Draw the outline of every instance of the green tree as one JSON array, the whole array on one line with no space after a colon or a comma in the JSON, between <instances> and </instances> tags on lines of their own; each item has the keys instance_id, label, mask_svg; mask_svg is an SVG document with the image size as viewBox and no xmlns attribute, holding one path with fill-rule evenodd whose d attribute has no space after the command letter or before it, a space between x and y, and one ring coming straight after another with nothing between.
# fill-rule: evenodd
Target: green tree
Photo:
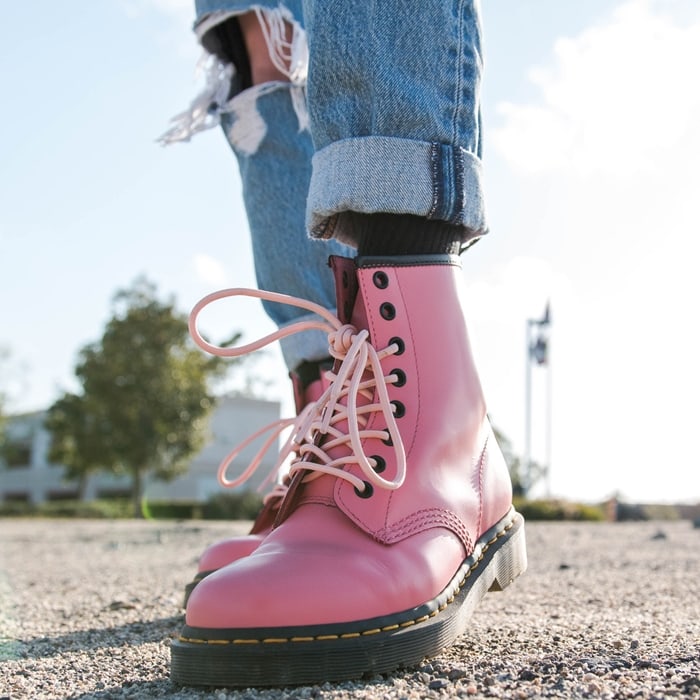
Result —
<instances>
[{"instance_id":1,"label":"green tree","mask_svg":"<svg viewBox=\"0 0 700 700\"><path fill-rule=\"evenodd\" d=\"M80 500L84 497L89 475L105 467L104 444L109 441L108 422L99 415L99 406L91 405L90 398L84 394L76 394L66 393L52 405L48 412L45 424L52 436L48 457L50 461L64 465L64 474L67 479L77 482Z\"/></svg>"},{"instance_id":2,"label":"green tree","mask_svg":"<svg viewBox=\"0 0 700 700\"><path fill-rule=\"evenodd\" d=\"M177 312L172 301L163 303L156 298L155 286L140 278L130 289L119 291L113 299L113 314L100 341L86 346L80 352L75 373L82 387L81 394L66 394L49 409L47 424L52 433L51 459L66 466L67 476L84 480L90 472L100 469L131 475L134 513L140 515L144 478L148 473L161 480L171 480L186 470L190 458L203 445L205 420L214 403L211 386L213 380L222 376L227 366L220 358L207 356L194 346L189 337L186 317Z\"/></svg>"},{"instance_id":3,"label":"green tree","mask_svg":"<svg viewBox=\"0 0 700 700\"><path fill-rule=\"evenodd\" d=\"M532 483L527 484L528 474L525 473L525 466L522 462L520 456L515 453L512 443L505 435L502 431L494 427L494 434L503 454L505 460L510 474L514 496L527 496L530 488L545 475L545 468L537 462L531 461L531 473Z\"/></svg>"}]
</instances>

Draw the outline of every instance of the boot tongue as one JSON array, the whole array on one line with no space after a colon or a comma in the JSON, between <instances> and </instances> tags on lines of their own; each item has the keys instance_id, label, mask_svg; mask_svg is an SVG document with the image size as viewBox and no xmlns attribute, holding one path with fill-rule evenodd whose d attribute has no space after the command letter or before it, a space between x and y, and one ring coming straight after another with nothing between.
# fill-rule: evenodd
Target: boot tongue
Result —
<instances>
[{"instance_id":1,"label":"boot tongue","mask_svg":"<svg viewBox=\"0 0 700 700\"><path fill-rule=\"evenodd\" d=\"M356 265L353 259L332 255L329 259L329 265L333 272L335 283L337 316L342 323L349 323L352 315L353 309L359 288L356 272Z\"/></svg>"},{"instance_id":2,"label":"boot tongue","mask_svg":"<svg viewBox=\"0 0 700 700\"><path fill-rule=\"evenodd\" d=\"M329 263L335 277L337 311L339 320L343 323L353 325L358 331L367 328L368 324L363 302L360 295L355 260L338 256L330 256ZM277 525L288 516L301 501L309 499L320 499L327 501L333 498L336 477L329 475L323 475L301 485L305 473L297 473L292 482L286 499L277 519ZM327 451L330 458L335 459L351 453L349 445L344 444ZM347 433L348 427L347 420L333 424L335 428L343 433ZM369 402L359 395L358 406ZM341 363L336 359L334 372L338 370ZM344 398L340 403L346 403Z\"/></svg>"},{"instance_id":3,"label":"boot tongue","mask_svg":"<svg viewBox=\"0 0 700 700\"><path fill-rule=\"evenodd\" d=\"M337 311L339 320L343 323L353 325L358 331L367 327L367 320L359 290L356 261L351 259L338 256L330 256L329 263L335 277ZM304 496L328 498L332 498L336 478L329 475L323 475L307 483L304 490ZM351 453L350 446L342 445L327 451L330 458L335 459ZM334 424L335 428L344 434L348 432L348 421L341 421ZM336 373L342 363L336 359L333 369ZM368 401L362 397L358 397L359 406ZM345 404L347 400L343 399L341 403Z\"/></svg>"},{"instance_id":4,"label":"boot tongue","mask_svg":"<svg viewBox=\"0 0 700 700\"><path fill-rule=\"evenodd\" d=\"M329 263L334 275L336 292L336 303L338 319L344 324L352 324L358 331L369 327L364 305L358 297L359 291L359 284L357 272L357 261L352 259L338 256L330 256ZM339 364L336 360L335 371Z\"/></svg>"},{"instance_id":5,"label":"boot tongue","mask_svg":"<svg viewBox=\"0 0 700 700\"><path fill-rule=\"evenodd\" d=\"M299 371L293 371L289 374L292 384L294 395L295 406L297 415L305 409L308 404L316 402L328 387L328 381L326 378L326 371L332 368L333 364L333 360L329 357L328 359L306 364L307 380L305 383ZM309 376L314 378L309 380Z\"/></svg>"}]
</instances>

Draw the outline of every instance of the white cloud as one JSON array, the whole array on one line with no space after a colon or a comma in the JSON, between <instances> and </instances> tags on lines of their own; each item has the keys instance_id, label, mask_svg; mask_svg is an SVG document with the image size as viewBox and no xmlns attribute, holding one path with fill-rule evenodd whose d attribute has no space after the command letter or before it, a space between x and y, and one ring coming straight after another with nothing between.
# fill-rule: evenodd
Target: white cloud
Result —
<instances>
[{"instance_id":1,"label":"white cloud","mask_svg":"<svg viewBox=\"0 0 700 700\"><path fill-rule=\"evenodd\" d=\"M155 12L173 20L182 27L191 27L195 15L194 0L119 0L119 4L129 19L138 19L151 12Z\"/></svg>"},{"instance_id":2,"label":"white cloud","mask_svg":"<svg viewBox=\"0 0 700 700\"><path fill-rule=\"evenodd\" d=\"M486 323L499 319L502 323L542 316L546 302L554 297L560 300L570 295L570 286L568 280L560 273L554 270L551 262L540 258L519 256L507 260L493 269L489 270L467 282L467 304L470 308L469 315L473 322Z\"/></svg>"},{"instance_id":3,"label":"white cloud","mask_svg":"<svg viewBox=\"0 0 700 700\"><path fill-rule=\"evenodd\" d=\"M194 0L142 0L147 7L172 19L182 26L189 28L191 27L195 17Z\"/></svg>"},{"instance_id":4,"label":"white cloud","mask_svg":"<svg viewBox=\"0 0 700 700\"><path fill-rule=\"evenodd\" d=\"M630 0L619 4L606 20L555 44L549 61L528 72L536 92L529 103L500 105L501 124L488 132L496 151L512 172L519 197L503 190L506 213L502 223L530 237L534 257L514 259L472 284L479 354L496 419L520 446L523 438L524 320L542 312L537 303L553 288L552 364L553 380L553 490L570 498L601 498L619 489L634 500L700 498L700 486L685 438L696 431L700 390L700 339L696 301L700 296L698 219L700 91L694 73L700 63L700 19L697 2L685 5L678 1Z\"/></svg>"},{"instance_id":5,"label":"white cloud","mask_svg":"<svg viewBox=\"0 0 700 700\"><path fill-rule=\"evenodd\" d=\"M649 0L631 0L617 7L607 23L591 27L576 37L559 39L554 47L553 63L531 69L529 76L539 95L537 103L522 105L503 102L499 107L503 125L492 129L491 137L496 148L514 169L531 174L564 171L584 176L603 174L621 178L672 164L671 157L700 120L700 93L697 89L696 69L700 62L700 21L683 22L661 12Z\"/></svg>"},{"instance_id":6,"label":"white cloud","mask_svg":"<svg viewBox=\"0 0 700 700\"><path fill-rule=\"evenodd\" d=\"M151 20L154 40L166 50L171 52L175 51L177 56L188 60L194 63L200 50L192 30L195 17L195 11L194 0L118 0L119 5L126 16L131 20L138 21Z\"/></svg>"},{"instance_id":7,"label":"white cloud","mask_svg":"<svg viewBox=\"0 0 700 700\"><path fill-rule=\"evenodd\" d=\"M223 265L216 259L205 254L200 253L194 256L193 263L194 269L198 279L203 282L211 286L224 286L226 283L226 276Z\"/></svg>"}]
</instances>

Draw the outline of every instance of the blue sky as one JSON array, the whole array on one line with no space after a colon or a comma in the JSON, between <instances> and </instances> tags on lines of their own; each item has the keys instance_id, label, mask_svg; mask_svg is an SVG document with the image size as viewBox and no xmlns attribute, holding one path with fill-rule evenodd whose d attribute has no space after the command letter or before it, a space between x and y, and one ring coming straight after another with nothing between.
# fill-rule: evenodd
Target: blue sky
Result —
<instances>
[{"instance_id":1,"label":"blue sky","mask_svg":"<svg viewBox=\"0 0 700 700\"><path fill-rule=\"evenodd\" d=\"M522 448L524 429L525 321L540 315L548 298L552 304L552 491L565 497L596 500L617 491L635 500L700 499L700 459L693 440L700 417L698 223L700 93L694 72L700 63L700 8L695 0L588 0L584 3L555 0L487 0L483 3L487 68L484 92L486 185L492 233L463 258L472 334L494 422ZM235 162L218 130L200 135L189 144L162 149L154 141L201 87L193 71L199 52L188 30L194 14L189 3L178 0L118 0L54 2L41 1L6 8L0 31L0 69L3 97L0 137L0 296L3 308L0 342L12 355L0 368L0 378L15 411L47 407L63 389L73 389L72 370L79 347L100 337L113 293L143 273L156 283L162 295L174 294L183 311L206 293L222 286L253 286L254 278ZM237 307L235 318L218 317L220 338L239 328L251 339L272 328L255 305ZM543 454L544 374L534 375L533 445L536 457ZM277 378L269 392L290 408L281 361L276 353L259 363L266 375Z\"/></svg>"}]
</instances>

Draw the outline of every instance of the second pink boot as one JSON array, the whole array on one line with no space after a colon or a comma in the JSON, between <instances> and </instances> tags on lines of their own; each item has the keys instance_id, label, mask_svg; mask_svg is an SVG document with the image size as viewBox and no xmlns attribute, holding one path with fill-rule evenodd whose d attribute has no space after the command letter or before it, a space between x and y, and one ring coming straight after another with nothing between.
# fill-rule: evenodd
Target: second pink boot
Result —
<instances>
[{"instance_id":1,"label":"second pink boot","mask_svg":"<svg viewBox=\"0 0 700 700\"><path fill-rule=\"evenodd\" d=\"M288 455L292 454L302 439L298 436L305 422L305 417L311 407L321 396L327 385L322 369L324 363L317 363L319 378L305 386L298 374L290 372L297 416L294 420L282 420L259 431L255 436L272 431L273 437L277 436L282 429L291 425L291 435L276 464L273 475L277 481L276 485L264 498L263 505L248 534L224 539L214 543L205 549L198 561L197 571L191 581L185 586L183 606L186 608L190 596L195 587L206 577L220 568L249 555L256 549L271 530L279 508L287 490L287 479L280 480L277 473L284 464ZM191 316L190 327L191 334L196 343L212 354L221 355L224 348L219 349L203 339L196 327L197 317L203 308L220 297L220 292L204 298L195 308ZM244 446L240 445L227 455L219 467L219 482L225 487L237 486L244 482L254 471L259 461L252 463L241 478L231 481L226 478L227 467ZM250 442L250 437L244 445Z\"/></svg>"}]
</instances>

